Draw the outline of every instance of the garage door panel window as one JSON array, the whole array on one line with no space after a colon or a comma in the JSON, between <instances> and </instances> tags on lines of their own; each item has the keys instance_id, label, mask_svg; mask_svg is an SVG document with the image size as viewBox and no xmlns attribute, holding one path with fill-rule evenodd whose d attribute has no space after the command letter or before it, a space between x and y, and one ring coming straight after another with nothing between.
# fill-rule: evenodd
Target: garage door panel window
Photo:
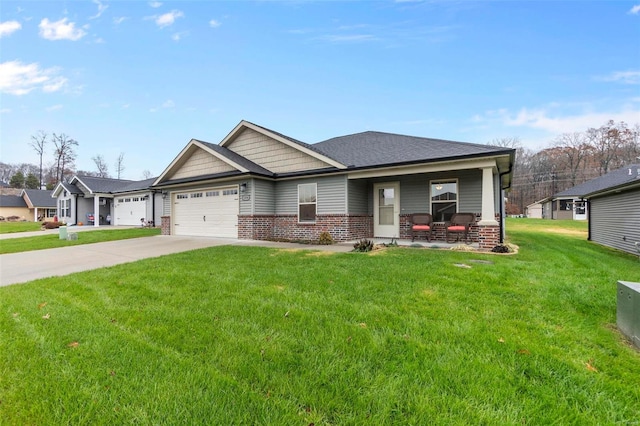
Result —
<instances>
[{"instance_id":1,"label":"garage door panel window","mask_svg":"<svg viewBox=\"0 0 640 426\"><path fill-rule=\"evenodd\" d=\"M305 223L314 223L316 219L317 203L317 186L316 182L311 184L302 184L298 185L298 221Z\"/></svg>"}]
</instances>

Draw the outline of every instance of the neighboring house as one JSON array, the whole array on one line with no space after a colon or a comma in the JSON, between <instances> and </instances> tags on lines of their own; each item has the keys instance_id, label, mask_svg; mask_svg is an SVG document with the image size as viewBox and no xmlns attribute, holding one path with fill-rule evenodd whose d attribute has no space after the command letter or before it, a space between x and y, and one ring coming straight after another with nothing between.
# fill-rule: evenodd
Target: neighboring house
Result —
<instances>
[{"instance_id":1,"label":"neighboring house","mask_svg":"<svg viewBox=\"0 0 640 426\"><path fill-rule=\"evenodd\" d=\"M543 217L543 205L542 201L538 201L526 206L526 210L525 213L527 218L535 218L542 219Z\"/></svg>"},{"instance_id":2,"label":"neighboring house","mask_svg":"<svg viewBox=\"0 0 640 426\"><path fill-rule=\"evenodd\" d=\"M640 163L621 168L591 181L592 190L584 195L590 204L589 217L589 234L588 239L597 243L631 253L640 254Z\"/></svg>"},{"instance_id":3,"label":"neighboring house","mask_svg":"<svg viewBox=\"0 0 640 426\"><path fill-rule=\"evenodd\" d=\"M503 191L510 186L515 149L369 131L330 139L316 144L308 144L246 121L241 121L218 145L192 139L151 186L162 192L164 200L163 234L227 237L246 239L316 240L322 232L328 232L337 242L375 237L409 238L410 216L414 213L431 213L435 221L435 239L444 239L444 223L456 212L474 212L479 221L472 228L471 237L484 248L491 248L503 240Z\"/></svg>"},{"instance_id":4,"label":"neighboring house","mask_svg":"<svg viewBox=\"0 0 640 426\"><path fill-rule=\"evenodd\" d=\"M542 205L542 218L546 219L569 220L586 220L588 216L588 204L583 198L584 193L583 183L556 194L540 201Z\"/></svg>"},{"instance_id":5,"label":"neighboring house","mask_svg":"<svg viewBox=\"0 0 640 426\"><path fill-rule=\"evenodd\" d=\"M57 200L57 213L60 220L69 224L98 226L103 225L138 225L152 221L159 224L161 213L162 195L151 189L151 184L156 178L139 181L135 181L85 176L75 176L69 181L60 183L55 187L51 196Z\"/></svg>"},{"instance_id":6,"label":"neighboring house","mask_svg":"<svg viewBox=\"0 0 640 426\"><path fill-rule=\"evenodd\" d=\"M54 200L50 198L50 191L42 190L23 189L18 195L0 195L0 216L5 218L13 216L18 216L20 220L37 222L40 221L48 221L52 220L56 213L55 209L56 205Z\"/></svg>"},{"instance_id":7,"label":"neighboring house","mask_svg":"<svg viewBox=\"0 0 640 426\"><path fill-rule=\"evenodd\" d=\"M51 197L51 191L32 189L25 189L20 193L30 211L30 221L52 221L56 215L56 202Z\"/></svg>"},{"instance_id":8,"label":"neighboring house","mask_svg":"<svg viewBox=\"0 0 640 426\"><path fill-rule=\"evenodd\" d=\"M0 216L5 220L10 217L17 217L21 220L27 220L30 216L30 211L23 197L16 195L0 195Z\"/></svg>"}]
</instances>

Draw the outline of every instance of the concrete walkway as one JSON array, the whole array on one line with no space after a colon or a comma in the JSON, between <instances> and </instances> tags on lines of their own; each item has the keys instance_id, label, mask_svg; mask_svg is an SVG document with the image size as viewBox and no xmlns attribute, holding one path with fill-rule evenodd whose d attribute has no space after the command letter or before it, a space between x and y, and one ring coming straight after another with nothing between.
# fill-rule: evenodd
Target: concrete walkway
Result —
<instances>
[{"instance_id":1,"label":"concrete walkway","mask_svg":"<svg viewBox=\"0 0 640 426\"><path fill-rule=\"evenodd\" d=\"M347 242L331 245L308 245L304 244L222 238L167 236L156 236L89 244L42 250L0 255L0 287L55 276L59 276L155 257L209 247L225 245L258 246L284 249L315 250L338 252L348 252L353 250L353 242ZM457 245L440 242L429 243L417 240L415 244L409 240L394 240L398 245L405 246L413 245L425 247L446 249ZM42 231L8 234L0 234L0 240L4 239L55 234L59 233L56 229ZM80 232L111 229L123 229L123 227L71 227L68 232ZM376 244L389 244L393 240L376 238L372 240ZM469 245L477 249L477 243Z\"/></svg>"},{"instance_id":2,"label":"concrete walkway","mask_svg":"<svg viewBox=\"0 0 640 426\"><path fill-rule=\"evenodd\" d=\"M34 251L0 255L0 286L26 282L37 279L55 276L60 276L159 256L220 245L238 245L310 250L328 250L338 252L347 252L353 249L353 245L341 244L326 246L302 245L302 244L216 238L165 236L146 237Z\"/></svg>"}]
</instances>

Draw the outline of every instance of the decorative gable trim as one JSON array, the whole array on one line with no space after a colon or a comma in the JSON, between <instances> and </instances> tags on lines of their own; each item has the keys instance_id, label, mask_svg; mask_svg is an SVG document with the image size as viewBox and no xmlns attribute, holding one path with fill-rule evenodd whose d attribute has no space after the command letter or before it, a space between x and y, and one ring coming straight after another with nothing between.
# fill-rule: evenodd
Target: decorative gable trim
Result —
<instances>
[{"instance_id":1,"label":"decorative gable trim","mask_svg":"<svg viewBox=\"0 0 640 426\"><path fill-rule=\"evenodd\" d=\"M192 154L194 149L199 149L203 150L214 157L243 173L249 173L248 169L235 162L221 154L213 150L198 140L192 139L183 149L157 179L153 182L152 186L157 185L166 180L176 172Z\"/></svg>"},{"instance_id":2,"label":"decorative gable trim","mask_svg":"<svg viewBox=\"0 0 640 426\"><path fill-rule=\"evenodd\" d=\"M244 129L250 129L286 145L305 154L336 168L341 169L346 169L347 166L326 156L306 147L301 143L297 143L277 133L244 120L243 120L220 142L220 146L228 148L236 137L240 135Z\"/></svg>"},{"instance_id":3,"label":"decorative gable trim","mask_svg":"<svg viewBox=\"0 0 640 426\"><path fill-rule=\"evenodd\" d=\"M67 190L65 191L70 192L69 189L64 186L63 182L59 182L54 189L51 194L52 198L57 198L62 190Z\"/></svg>"},{"instance_id":4,"label":"decorative gable trim","mask_svg":"<svg viewBox=\"0 0 640 426\"><path fill-rule=\"evenodd\" d=\"M81 187L79 189L84 192L85 192L85 188L87 190L89 194L94 194L94 191L86 184L80 179L79 180L78 176L75 176L71 179L70 184L75 184L75 182L79 182L81 185Z\"/></svg>"}]
</instances>

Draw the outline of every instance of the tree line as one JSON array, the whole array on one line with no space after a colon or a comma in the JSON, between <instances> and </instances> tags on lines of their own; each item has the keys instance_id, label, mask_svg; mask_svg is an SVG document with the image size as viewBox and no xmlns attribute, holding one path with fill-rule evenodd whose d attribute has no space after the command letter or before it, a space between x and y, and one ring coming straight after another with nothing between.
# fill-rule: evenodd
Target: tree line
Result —
<instances>
[{"instance_id":1,"label":"tree line","mask_svg":"<svg viewBox=\"0 0 640 426\"><path fill-rule=\"evenodd\" d=\"M35 152L38 158L38 164L27 163L13 164L0 162L0 180L9 184L11 188L44 189L52 190L59 182L71 177L75 174L108 178L112 177L107 163L102 155L95 155L92 159L96 167L96 170L77 170L75 164L77 157L76 149L79 145L78 141L64 133L48 133L42 130L31 136L29 145ZM120 180L125 169L124 162L124 153L120 153L114 164L115 168L116 178ZM143 178L151 178L151 172L144 170Z\"/></svg>"},{"instance_id":2,"label":"tree line","mask_svg":"<svg viewBox=\"0 0 640 426\"><path fill-rule=\"evenodd\" d=\"M631 128L626 123L610 120L600 127L589 128L582 132L564 133L556 137L543 150L535 151L523 147L518 138L510 138L495 140L491 144L516 148L516 159L512 185L507 197L506 214L523 214L528 205L624 166L640 162L640 126L637 124Z\"/></svg>"}]
</instances>

